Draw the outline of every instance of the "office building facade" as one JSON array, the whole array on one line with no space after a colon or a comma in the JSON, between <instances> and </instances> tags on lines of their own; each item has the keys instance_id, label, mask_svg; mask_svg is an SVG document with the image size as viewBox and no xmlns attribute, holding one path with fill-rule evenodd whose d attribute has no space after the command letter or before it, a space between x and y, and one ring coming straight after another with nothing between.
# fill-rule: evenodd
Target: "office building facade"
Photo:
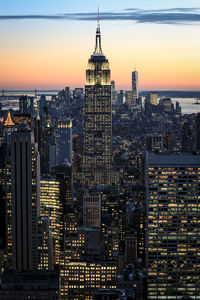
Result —
<instances>
[{"instance_id":1,"label":"office building facade","mask_svg":"<svg viewBox=\"0 0 200 300\"><path fill-rule=\"evenodd\" d=\"M196 155L191 153L171 154L161 154L149 153L146 158L147 164L147 176L146 180L147 188L147 262L148 288L148 299L157 300L165 300L169 299L173 300L182 299L200 299L200 215L199 181L200 175L200 155ZM181 298L185 296L189 298Z\"/></svg>"},{"instance_id":2,"label":"office building facade","mask_svg":"<svg viewBox=\"0 0 200 300\"><path fill-rule=\"evenodd\" d=\"M55 264L59 265L60 259L61 243L63 226L62 221L62 215L63 207L61 201L61 185L59 181L52 177L45 177L47 178L42 178L41 182L40 195L40 216L43 217L48 217L49 219L49 230L51 231L52 235L54 254Z\"/></svg>"},{"instance_id":3,"label":"office building facade","mask_svg":"<svg viewBox=\"0 0 200 300\"><path fill-rule=\"evenodd\" d=\"M71 165L72 163L72 120L70 119L65 119L67 120L62 120L58 121L57 128L57 145L58 149L57 158L57 165Z\"/></svg>"}]
</instances>

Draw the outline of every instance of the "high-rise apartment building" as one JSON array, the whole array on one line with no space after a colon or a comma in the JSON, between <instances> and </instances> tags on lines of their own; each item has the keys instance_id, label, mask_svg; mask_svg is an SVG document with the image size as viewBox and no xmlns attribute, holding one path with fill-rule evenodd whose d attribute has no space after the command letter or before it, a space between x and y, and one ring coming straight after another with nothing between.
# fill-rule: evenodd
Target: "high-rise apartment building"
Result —
<instances>
[{"instance_id":1,"label":"high-rise apartment building","mask_svg":"<svg viewBox=\"0 0 200 300\"><path fill-rule=\"evenodd\" d=\"M139 95L138 86L138 73L139 72L136 71L132 72L132 86L133 98L136 99L137 99Z\"/></svg>"},{"instance_id":2,"label":"high-rise apartment building","mask_svg":"<svg viewBox=\"0 0 200 300\"><path fill-rule=\"evenodd\" d=\"M39 154L37 149L37 145L34 140L34 136L33 132L23 128L22 128L12 133L11 142L11 214L12 222L11 226L12 244L12 252L13 268L20 270L33 270L37 269L37 219L39 216L39 199L40 177L40 173Z\"/></svg>"},{"instance_id":3,"label":"high-rise apartment building","mask_svg":"<svg viewBox=\"0 0 200 300\"><path fill-rule=\"evenodd\" d=\"M111 85L109 63L102 51L101 44L101 37L99 21L98 23L96 34L96 43L95 50L88 63L88 68L86 72L85 101L85 116L84 145L83 168L83 182L86 184L109 185L111 182L111 145L112 125L111 92Z\"/></svg>"},{"instance_id":4,"label":"high-rise apartment building","mask_svg":"<svg viewBox=\"0 0 200 300\"><path fill-rule=\"evenodd\" d=\"M58 121L57 128L57 142L58 152L57 161L57 165L70 164L71 166L72 162L72 120L70 119L65 119L67 120L62 120Z\"/></svg>"},{"instance_id":5,"label":"high-rise apartment building","mask_svg":"<svg viewBox=\"0 0 200 300\"><path fill-rule=\"evenodd\" d=\"M200 177L200 155L196 155L191 153L171 154L162 154L148 153L146 159L147 165L147 182L147 262L148 288L148 299L157 300L165 300L169 299L173 300L182 299L200 299L200 215L200 200L199 195L200 187L199 183Z\"/></svg>"}]
</instances>

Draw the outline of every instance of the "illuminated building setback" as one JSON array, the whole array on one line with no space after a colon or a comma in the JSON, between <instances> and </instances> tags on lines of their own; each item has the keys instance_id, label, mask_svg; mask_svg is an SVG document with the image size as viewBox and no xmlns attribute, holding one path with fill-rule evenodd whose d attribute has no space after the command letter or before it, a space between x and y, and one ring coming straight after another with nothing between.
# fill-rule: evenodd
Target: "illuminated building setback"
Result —
<instances>
[{"instance_id":1,"label":"illuminated building setback","mask_svg":"<svg viewBox=\"0 0 200 300\"><path fill-rule=\"evenodd\" d=\"M195 155L191 153L171 154L157 154L151 153L147 155L147 256L148 286L148 299L182 299L183 296L188 296L192 299L200 299L200 200L199 195L200 187L199 183L200 177L200 155Z\"/></svg>"},{"instance_id":2,"label":"illuminated building setback","mask_svg":"<svg viewBox=\"0 0 200 300\"><path fill-rule=\"evenodd\" d=\"M109 63L102 51L101 44L101 38L99 21L96 33L96 45L95 50L88 63L88 68L86 72L85 101L85 121L84 144L83 171L83 180L85 184L109 185L111 181L111 136L112 132L111 91L111 87Z\"/></svg>"}]
</instances>

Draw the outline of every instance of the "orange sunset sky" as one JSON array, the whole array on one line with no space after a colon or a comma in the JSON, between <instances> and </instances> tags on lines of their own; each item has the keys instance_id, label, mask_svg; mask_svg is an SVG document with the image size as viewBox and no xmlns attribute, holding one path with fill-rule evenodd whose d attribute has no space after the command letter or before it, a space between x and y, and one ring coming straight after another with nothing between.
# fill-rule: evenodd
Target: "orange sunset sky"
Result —
<instances>
[{"instance_id":1,"label":"orange sunset sky","mask_svg":"<svg viewBox=\"0 0 200 300\"><path fill-rule=\"evenodd\" d=\"M131 89L131 72L136 68L139 73L139 82L140 90L200 90L200 42L199 38L200 26L200 11L197 7L198 1L181 1L181 9L179 0L173 1L169 0L166 6L157 1L134 1L134 9L130 10L133 5L133 1L124 1L113 7L114 1L111 0L108 5L108 1L101 1L101 22L102 44L103 51L110 63L112 80L115 80L117 88ZM0 54L0 89L59 89L65 86L75 87L84 86L85 82L85 73L88 59L94 50L96 24L95 15L98 1L86 1L84 6L82 1L77 1L78 5L68 4L64 1L60 1L56 4L49 0L48 5L46 0L40 2L36 0L28 4L24 1L19 1L18 6L12 8L2 2L0 21L1 47ZM61 14L65 14L64 18L56 17ZM78 13L84 14L81 18ZM191 18L197 18L196 22ZM128 9L132 12L127 14ZM169 21L172 17L173 22Z\"/></svg>"}]
</instances>

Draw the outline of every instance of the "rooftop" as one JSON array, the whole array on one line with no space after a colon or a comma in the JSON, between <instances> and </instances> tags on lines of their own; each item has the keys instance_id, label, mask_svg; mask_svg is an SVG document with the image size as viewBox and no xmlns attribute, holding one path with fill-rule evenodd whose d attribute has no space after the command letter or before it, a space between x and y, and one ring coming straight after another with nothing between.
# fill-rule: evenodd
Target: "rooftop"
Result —
<instances>
[{"instance_id":1,"label":"rooftop","mask_svg":"<svg viewBox=\"0 0 200 300\"><path fill-rule=\"evenodd\" d=\"M165 153L167 152L162 153L162 152L157 153L151 152L147 152L146 157L148 164L153 165L195 165L199 164L200 167L200 153L190 152L173 152Z\"/></svg>"}]
</instances>

